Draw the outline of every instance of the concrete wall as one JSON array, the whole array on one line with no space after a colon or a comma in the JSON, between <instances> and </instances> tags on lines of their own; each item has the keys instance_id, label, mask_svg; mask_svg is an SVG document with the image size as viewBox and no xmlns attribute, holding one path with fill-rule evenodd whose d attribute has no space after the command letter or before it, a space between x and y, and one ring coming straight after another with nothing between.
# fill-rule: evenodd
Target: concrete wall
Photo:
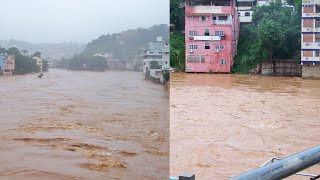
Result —
<instances>
[{"instance_id":1,"label":"concrete wall","mask_svg":"<svg viewBox=\"0 0 320 180\"><path fill-rule=\"evenodd\" d=\"M303 65L302 68L302 76L303 78L312 79L320 79L320 64L316 64L318 65Z\"/></svg>"},{"instance_id":2,"label":"concrete wall","mask_svg":"<svg viewBox=\"0 0 320 180\"><path fill-rule=\"evenodd\" d=\"M261 65L261 75L278 76L290 76L301 77L301 65L296 63L294 63L291 61L276 61L274 62L263 62Z\"/></svg>"}]
</instances>

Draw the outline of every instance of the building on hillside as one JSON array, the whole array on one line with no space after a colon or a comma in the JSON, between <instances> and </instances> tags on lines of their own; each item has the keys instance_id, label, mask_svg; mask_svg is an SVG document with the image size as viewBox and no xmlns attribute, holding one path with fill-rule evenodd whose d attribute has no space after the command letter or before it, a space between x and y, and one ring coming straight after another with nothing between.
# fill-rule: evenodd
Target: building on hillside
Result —
<instances>
[{"instance_id":1,"label":"building on hillside","mask_svg":"<svg viewBox=\"0 0 320 180\"><path fill-rule=\"evenodd\" d=\"M43 70L43 59L39 57L35 56L32 58L36 60L36 64L39 68L40 72L44 71Z\"/></svg>"},{"instance_id":2,"label":"building on hillside","mask_svg":"<svg viewBox=\"0 0 320 180\"><path fill-rule=\"evenodd\" d=\"M168 42L164 42L163 45L163 51L162 49L163 54L162 59L163 59L163 63L162 70L165 71L170 71L170 53L169 44Z\"/></svg>"},{"instance_id":3,"label":"building on hillside","mask_svg":"<svg viewBox=\"0 0 320 180\"><path fill-rule=\"evenodd\" d=\"M15 68L15 57L12 53L12 55L9 55L5 53L0 53L0 74L5 75L12 75Z\"/></svg>"},{"instance_id":4,"label":"building on hillside","mask_svg":"<svg viewBox=\"0 0 320 180\"><path fill-rule=\"evenodd\" d=\"M237 0L236 9L237 9L240 22L241 23L251 23L252 21L253 7L255 7L257 3L257 0Z\"/></svg>"},{"instance_id":5,"label":"building on hillside","mask_svg":"<svg viewBox=\"0 0 320 180\"><path fill-rule=\"evenodd\" d=\"M15 55L11 54L13 55L9 55L6 57L4 70L3 73L3 75L12 75L15 68Z\"/></svg>"},{"instance_id":6,"label":"building on hillside","mask_svg":"<svg viewBox=\"0 0 320 180\"><path fill-rule=\"evenodd\" d=\"M149 48L148 49L143 57L143 75L144 75L146 79L151 79L162 84L166 83L167 80L165 76L170 70L169 43L165 41L163 41L162 37L158 37L156 41L155 42L151 42L148 44Z\"/></svg>"},{"instance_id":7,"label":"building on hillside","mask_svg":"<svg viewBox=\"0 0 320 180\"><path fill-rule=\"evenodd\" d=\"M185 36L186 58L186 72L203 72L207 73L211 72L216 73L230 73L237 50L237 46L239 34L239 28L240 24L235 1L231 0L187 0L185 10L186 10L185 19Z\"/></svg>"},{"instance_id":8,"label":"building on hillside","mask_svg":"<svg viewBox=\"0 0 320 180\"><path fill-rule=\"evenodd\" d=\"M3 73L5 66L6 54L4 53L0 53L0 74L4 74Z\"/></svg>"},{"instance_id":9,"label":"building on hillside","mask_svg":"<svg viewBox=\"0 0 320 180\"><path fill-rule=\"evenodd\" d=\"M302 0L302 19L301 42L301 54L302 76L304 78L313 78L320 79L320 0Z\"/></svg>"},{"instance_id":10,"label":"building on hillside","mask_svg":"<svg viewBox=\"0 0 320 180\"><path fill-rule=\"evenodd\" d=\"M160 68L155 68L157 69L157 72L155 72L156 70L152 70L154 71L154 74L161 74L163 62L162 57L163 51L162 53L163 47L162 37L157 37L157 40L153 42L149 42L148 45L148 49L145 53L143 57L143 74L146 75L148 71L149 73L152 67L152 69L154 69L151 65L150 63L154 61L158 63L159 67Z\"/></svg>"}]
</instances>

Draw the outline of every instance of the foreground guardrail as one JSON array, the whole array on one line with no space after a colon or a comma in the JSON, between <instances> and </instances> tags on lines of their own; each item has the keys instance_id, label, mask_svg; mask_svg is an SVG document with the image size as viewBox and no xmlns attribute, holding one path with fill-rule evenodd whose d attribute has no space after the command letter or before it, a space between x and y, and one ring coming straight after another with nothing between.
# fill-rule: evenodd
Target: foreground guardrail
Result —
<instances>
[{"instance_id":1,"label":"foreground guardrail","mask_svg":"<svg viewBox=\"0 0 320 180\"><path fill-rule=\"evenodd\" d=\"M180 175L178 178L174 177L170 177L170 180L195 180L195 174L183 174L185 175Z\"/></svg>"},{"instance_id":2,"label":"foreground guardrail","mask_svg":"<svg viewBox=\"0 0 320 180\"><path fill-rule=\"evenodd\" d=\"M257 169L248 172L237 177L231 178L231 180L276 180L284 178L292 175L296 173L298 173L298 175L307 175L302 173L299 174L300 171L308 168L319 163L320 163L320 145L315 147L307 150L288 157L268 164L268 162L261 167ZM311 176L310 174L311 179L316 179L320 178L320 176ZM272 158L275 159L277 158Z\"/></svg>"}]
</instances>

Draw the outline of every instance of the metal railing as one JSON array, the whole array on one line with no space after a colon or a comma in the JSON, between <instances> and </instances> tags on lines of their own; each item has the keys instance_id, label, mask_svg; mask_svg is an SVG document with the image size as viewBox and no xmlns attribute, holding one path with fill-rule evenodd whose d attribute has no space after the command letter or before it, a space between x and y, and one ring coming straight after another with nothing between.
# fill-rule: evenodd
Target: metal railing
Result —
<instances>
[{"instance_id":1,"label":"metal railing","mask_svg":"<svg viewBox=\"0 0 320 180\"><path fill-rule=\"evenodd\" d=\"M307 176L312 180L320 178L320 176L312 174L300 173L299 172L312 166L320 163L320 145L315 147L307 150L288 157L283 159L276 158L272 158L261 166L260 168L250 171L237 177L231 178L231 180L276 180L280 179L285 178L294 174L298 175Z\"/></svg>"}]
</instances>

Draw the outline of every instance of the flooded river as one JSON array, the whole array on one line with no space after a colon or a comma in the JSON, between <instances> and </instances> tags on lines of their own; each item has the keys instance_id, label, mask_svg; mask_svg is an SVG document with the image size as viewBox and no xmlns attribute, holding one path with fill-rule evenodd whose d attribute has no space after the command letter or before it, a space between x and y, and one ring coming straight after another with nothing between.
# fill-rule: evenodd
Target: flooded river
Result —
<instances>
[{"instance_id":1,"label":"flooded river","mask_svg":"<svg viewBox=\"0 0 320 180\"><path fill-rule=\"evenodd\" d=\"M167 179L169 175L169 100L168 93L163 87L144 80L141 72L120 72L114 71L102 72L76 72L61 70L53 70L45 74L44 78L39 79L36 74L20 76L0 77L0 142L0 179L129 179Z\"/></svg>"},{"instance_id":2,"label":"flooded river","mask_svg":"<svg viewBox=\"0 0 320 180\"><path fill-rule=\"evenodd\" d=\"M170 99L170 173L173 177L183 173L195 173L198 180L227 179L258 167L274 156L282 158L315 146L320 144L320 81L304 80L299 78L269 77L230 75L188 74L171 73ZM320 168L315 166L305 172L320 173ZM288 177L288 179L309 179L305 177Z\"/></svg>"}]
</instances>

